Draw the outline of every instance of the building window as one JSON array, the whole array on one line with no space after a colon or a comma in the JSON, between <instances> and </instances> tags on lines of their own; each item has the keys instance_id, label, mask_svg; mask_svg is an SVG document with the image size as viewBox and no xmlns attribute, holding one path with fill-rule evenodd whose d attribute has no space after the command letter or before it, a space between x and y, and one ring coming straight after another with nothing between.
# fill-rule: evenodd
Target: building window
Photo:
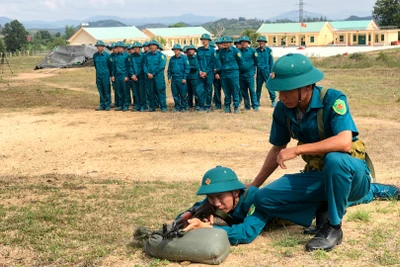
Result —
<instances>
[{"instance_id":1,"label":"building window","mask_svg":"<svg viewBox=\"0 0 400 267\"><path fill-rule=\"evenodd\" d=\"M273 37L273 43L276 43L276 37Z\"/></svg>"},{"instance_id":2,"label":"building window","mask_svg":"<svg viewBox=\"0 0 400 267\"><path fill-rule=\"evenodd\" d=\"M381 36L381 40L382 42L385 41L385 37L383 33Z\"/></svg>"},{"instance_id":3,"label":"building window","mask_svg":"<svg viewBox=\"0 0 400 267\"><path fill-rule=\"evenodd\" d=\"M314 36L310 36L310 43L314 43L315 39Z\"/></svg>"},{"instance_id":4,"label":"building window","mask_svg":"<svg viewBox=\"0 0 400 267\"><path fill-rule=\"evenodd\" d=\"M371 42L371 35L368 35L368 41Z\"/></svg>"},{"instance_id":5,"label":"building window","mask_svg":"<svg viewBox=\"0 0 400 267\"><path fill-rule=\"evenodd\" d=\"M357 40L357 36L355 35L353 35L353 42L356 42Z\"/></svg>"},{"instance_id":6,"label":"building window","mask_svg":"<svg viewBox=\"0 0 400 267\"><path fill-rule=\"evenodd\" d=\"M295 43L295 38L293 37L291 37L291 43Z\"/></svg>"},{"instance_id":7,"label":"building window","mask_svg":"<svg viewBox=\"0 0 400 267\"><path fill-rule=\"evenodd\" d=\"M344 35L340 35L339 37L339 41L342 42L344 42Z\"/></svg>"},{"instance_id":8,"label":"building window","mask_svg":"<svg viewBox=\"0 0 400 267\"><path fill-rule=\"evenodd\" d=\"M187 44L185 39L183 42L184 46L185 45Z\"/></svg>"},{"instance_id":9,"label":"building window","mask_svg":"<svg viewBox=\"0 0 400 267\"><path fill-rule=\"evenodd\" d=\"M190 40L190 45L193 45L192 40Z\"/></svg>"}]
</instances>

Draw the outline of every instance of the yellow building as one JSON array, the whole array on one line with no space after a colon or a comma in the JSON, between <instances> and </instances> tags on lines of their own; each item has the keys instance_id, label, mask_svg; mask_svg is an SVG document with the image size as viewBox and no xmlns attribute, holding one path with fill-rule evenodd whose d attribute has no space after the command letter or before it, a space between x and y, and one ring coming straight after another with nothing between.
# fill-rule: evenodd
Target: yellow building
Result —
<instances>
[{"instance_id":1,"label":"yellow building","mask_svg":"<svg viewBox=\"0 0 400 267\"><path fill-rule=\"evenodd\" d=\"M373 20L364 20L360 21L344 21L330 22L334 30L334 45L368 45L372 46L377 45L390 45L394 41L398 41L398 29L380 29L377 25Z\"/></svg>"},{"instance_id":2,"label":"yellow building","mask_svg":"<svg viewBox=\"0 0 400 267\"><path fill-rule=\"evenodd\" d=\"M124 39L126 43L131 43L135 41L143 42L149 38L141 31L132 25L131 27L92 27L81 27L75 34L70 37L67 41L70 45L94 45L97 40L103 40L107 44L118 41L124 41Z\"/></svg>"},{"instance_id":3,"label":"yellow building","mask_svg":"<svg viewBox=\"0 0 400 267\"><path fill-rule=\"evenodd\" d=\"M398 40L399 29L387 29L379 28L373 20L365 20L363 21L349 21L327 22L286 23L275 23L263 24L257 32L266 37L268 41L268 46L316 46L339 45L389 45L393 42Z\"/></svg>"},{"instance_id":4,"label":"yellow building","mask_svg":"<svg viewBox=\"0 0 400 267\"><path fill-rule=\"evenodd\" d=\"M325 46L333 42L333 29L329 22L311 22L307 23L303 23L303 25L300 23L270 23L262 25L257 32L266 37L268 42L269 47L270 46Z\"/></svg>"},{"instance_id":5,"label":"yellow building","mask_svg":"<svg viewBox=\"0 0 400 267\"><path fill-rule=\"evenodd\" d=\"M151 39L158 37L158 36L164 38L166 41L165 49L171 49L175 44L188 45L192 44L196 46L200 46L201 44L200 38L202 34L208 33L211 37L211 33L206 30L202 27L182 27L180 28L147 28L143 30L143 33L147 35Z\"/></svg>"}]
</instances>

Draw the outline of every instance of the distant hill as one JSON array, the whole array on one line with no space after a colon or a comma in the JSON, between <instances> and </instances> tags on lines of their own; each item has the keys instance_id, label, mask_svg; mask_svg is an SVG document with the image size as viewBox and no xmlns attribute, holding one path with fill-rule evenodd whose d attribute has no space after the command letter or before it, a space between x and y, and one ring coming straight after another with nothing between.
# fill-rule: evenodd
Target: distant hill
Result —
<instances>
[{"instance_id":1,"label":"distant hill","mask_svg":"<svg viewBox=\"0 0 400 267\"><path fill-rule=\"evenodd\" d=\"M286 20L297 21L295 22L299 21L299 11L297 10L293 10L274 17L268 18L269 21ZM303 16L306 18L318 18L325 17L325 15L320 13L316 13L305 11L304 10Z\"/></svg>"},{"instance_id":2,"label":"distant hill","mask_svg":"<svg viewBox=\"0 0 400 267\"><path fill-rule=\"evenodd\" d=\"M373 18L372 16L360 17L352 15L353 16L351 16L344 20L347 21L352 21L367 20L372 20Z\"/></svg>"},{"instance_id":3,"label":"distant hill","mask_svg":"<svg viewBox=\"0 0 400 267\"><path fill-rule=\"evenodd\" d=\"M138 26L149 24L159 24L170 25L175 23L182 22L192 25L199 25L203 24L207 22L213 21L218 19L217 17L209 16L202 16L191 14L184 14L180 16L164 17L156 17L152 18L148 17L140 18L124 18L113 16L96 16L88 18L86 21L110 20L116 20L121 22L127 25L131 25Z\"/></svg>"},{"instance_id":4,"label":"distant hill","mask_svg":"<svg viewBox=\"0 0 400 267\"><path fill-rule=\"evenodd\" d=\"M264 21L253 19L248 19L250 20L244 19L228 19L224 18L216 21L203 24L202 26L207 30L213 34L216 35L220 34L221 35L239 36L243 30L251 29L258 30L261 25Z\"/></svg>"},{"instance_id":5,"label":"distant hill","mask_svg":"<svg viewBox=\"0 0 400 267\"><path fill-rule=\"evenodd\" d=\"M90 25L87 27L120 27L127 26L127 25L121 22L114 20L101 20L92 22L87 23Z\"/></svg>"}]
</instances>

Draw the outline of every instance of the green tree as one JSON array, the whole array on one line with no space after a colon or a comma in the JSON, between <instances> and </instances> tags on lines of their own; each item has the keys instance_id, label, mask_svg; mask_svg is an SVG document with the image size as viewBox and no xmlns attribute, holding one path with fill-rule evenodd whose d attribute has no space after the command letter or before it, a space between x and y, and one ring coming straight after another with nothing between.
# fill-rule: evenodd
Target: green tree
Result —
<instances>
[{"instance_id":1,"label":"green tree","mask_svg":"<svg viewBox=\"0 0 400 267\"><path fill-rule=\"evenodd\" d=\"M58 31L55 35L56 39L57 38L61 37L61 33L59 32Z\"/></svg>"},{"instance_id":2,"label":"green tree","mask_svg":"<svg viewBox=\"0 0 400 267\"><path fill-rule=\"evenodd\" d=\"M77 30L73 25L70 26L66 25L65 30L65 36L64 36L67 41Z\"/></svg>"},{"instance_id":3,"label":"green tree","mask_svg":"<svg viewBox=\"0 0 400 267\"><path fill-rule=\"evenodd\" d=\"M167 27L171 28L179 28L186 27L186 25L184 23L180 22L178 23L173 24Z\"/></svg>"},{"instance_id":4,"label":"green tree","mask_svg":"<svg viewBox=\"0 0 400 267\"><path fill-rule=\"evenodd\" d=\"M40 30L36 33L40 33L43 40L52 40L53 38L49 31L45 30Z\"/></svg>"},{"instance_id":5,"label":"green tree","mask_svg":"<svg viewBox=\"0 0 400 267\"><path fill-rule=\"evenodd\" d=\"M379 26L395 26L400 27L400 0L378 0L375 4L374 8L373 9L373 16L374 20L378 23Z\"/></svg>"},{"instance_id":6,"label":"green tree","mask_svg":"<svg viewBox=\"0 0 400 267\"><path fill-rule=\"evenodd\" d=\"M6 48L4 43L2 39L0 39L0 53L5 53L6 52Z\"/></svg>"},{"instance_id":7,"label":"green tree","mask_svg":"<svg viewBox=\"0 0 400 267\"><path fill-rule=\"evenodd\" d=\"M22 48L27 44L27 37L28 33L25 29L23 25L17 20L15 20L8 23L7 22L1 32L4 36L4 40L7 50L7 51L14 52L21 49Z\"/></svg>"},{"instance_id":8,"label":"green tree","mask_svg":"<svg viewBox=\"0 0 400 267\"><path fill-rule=\"evenodd\" d=\"M252 29L247 29L242 32L240 36L248 36L250 39L252 43L251 46L253 47L257 47L258 45L257 40L261 35L261 34Z\"/></svg>"},{"instance_id":9,"label":"green tree","mask_svg":"<svg viewBox=\"0 0 400 267\"><path fill-rule=\"evenodd\" d=\"M65 46L67 45L66 40L60 37L58 38L57 38L52 42L48 43L47 48L49 49L53 49L54 47L61 46Z\"/></svg>"},{"instance_id":10,"label":"green tree","mask_svg":"<svg viewBox=\"0 0 400 267\"><path fill-rule=\"evenodd\" d=\"M165 46L167 42L162 36L156 36L154 39L160 44L163 46Z\"/></svg>"}]
</instances>

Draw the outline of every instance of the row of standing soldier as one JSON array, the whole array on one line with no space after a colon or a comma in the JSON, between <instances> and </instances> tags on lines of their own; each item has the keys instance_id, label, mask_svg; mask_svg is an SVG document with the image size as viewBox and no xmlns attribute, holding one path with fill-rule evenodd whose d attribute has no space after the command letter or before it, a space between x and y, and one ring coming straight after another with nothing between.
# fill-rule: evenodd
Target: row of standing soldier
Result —
<instances>
[{"instance_id":1,"label":"row of standing soldier","mask_svg":"<svg viewBox=\"0 0 400 267\"><path fill-rule=\"evenodd\" d=\"M174 54L169 61L167 73L175 104L173 112L192 110L211 112L212 106L215 111L224 108L225 113L231 113L231 104L233 104L234 113L239 113L239 105L244 99L244 106L243 111L252 109L258 111L263 85L268 79L273 63L272 50L266 46L266 40L263 36L257 39L259 46L256 50L250 47L251 42L248 36L244 36L234 42L235 46L232 46L232 39L228 36L217 39L215 45L208 34L202 34L201 39L203 46L196 48L193 44L182 48L178 43L172 48ZM130 45L126 45L122 42L118 42L111 45L112 53L108 54L104 49L105 43L99 40L96 44L98 50L93 57L96 73L96 82L100 97L100 104L98 110L110 110L113 106L118 111L128 111L130 106L133 106L132 111L154 111L159 107L163 113L167 111L166 96L166 85L164 72L167 64L167 58L162 52L162 47L155 39L143 44L136 42ZM269 90L271 106L275 106L276 93ZM115 104L111 105L111 83L115 93ZM222 107L221 88L225 97ZM214 49L216 44L219 49Z\"/></svg>"}]
</instances>

